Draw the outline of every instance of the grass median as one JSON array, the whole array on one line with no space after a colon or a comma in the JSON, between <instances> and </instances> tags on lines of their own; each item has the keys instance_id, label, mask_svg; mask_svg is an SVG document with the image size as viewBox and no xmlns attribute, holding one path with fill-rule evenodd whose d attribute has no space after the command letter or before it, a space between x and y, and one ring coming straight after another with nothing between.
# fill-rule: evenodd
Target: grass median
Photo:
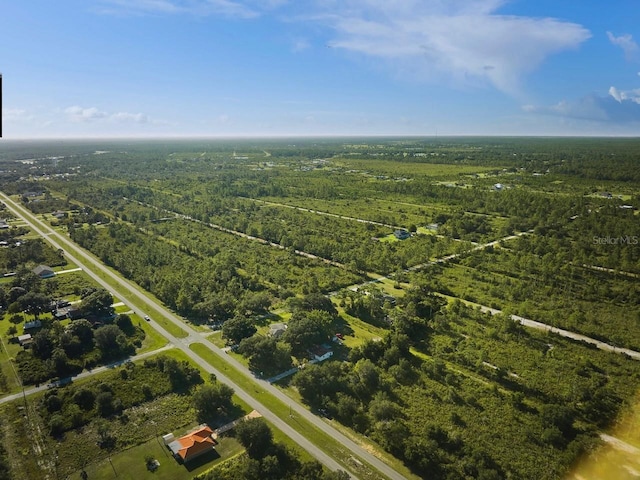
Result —
<instances>
[{"instance_id":1,"label":"grass median","mask_svg":"<svg viewBox=\"0 0 640 480\"><path fill-rule=\"evenodd\" d=\"M339 463L360 477L369 479L386 478L361 458L354 459L352 452L329 435L321 431L309 422L295 414L291 415L290 405L284 403L269 393L259 389L257 384L240 371L228 364L203 343L192 343L189 348L204 359L212 366L232 378L241 388L250 393L252 397L259 401L275 414L287 422L289 426L306 437L311 442ZM407 478L415 478L401 462L385 456L384 461L397 471ZM367 444L362 447L368 448Z\"/></svg>"}]
</instances>

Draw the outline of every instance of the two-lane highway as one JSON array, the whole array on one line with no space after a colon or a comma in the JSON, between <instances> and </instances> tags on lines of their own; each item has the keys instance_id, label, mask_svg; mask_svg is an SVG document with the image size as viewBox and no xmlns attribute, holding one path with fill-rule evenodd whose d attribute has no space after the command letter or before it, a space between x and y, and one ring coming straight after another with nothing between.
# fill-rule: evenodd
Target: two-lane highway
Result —
<instances>
[{"instance_id":1,"label":"two-lane highway","mask_svg":"<svg viewBox=\"0 0 640 480\"><path fill-rule=\"evenodd\" d=\"M115 274L100 262L94 259L70 240L54 230L5 194L0 191L0 197L10 211L24 221L37 233L56 248L64 251L66 257L80 267L102 287L112 292L120 301L129 302L119 290L124 289L128 291L141 301L151 305L155 312L145 312L135 309L142 316L160 314L188 333L187 338L178 339L156 322L150 322L155 329L209 373L214 373L218 379L232 387L240 398L263 415L267 419L318 460L332 470L342 469L348 471L352 477L357 478L346 466L347 458L343 458L341 464L332 458L293 428L223 373L209 365L206 361L191 350L188 345L194 342L204 343L223 360L256 383L257 390L266 391L291 407L296 414L338 442L354 456L369 464L384 476L394 480L401 480L405 478L377 457L313 414L272 385L264 381L259 381L241 364L208 341L204 335L193 329L168 309L159 306L138 286ZM119 286L115 289L94 272L100 271ZM70 248L79 255L74 255L69 252ZM82 262L77 256L82 256Z\"/></svg>"}]
</instances>

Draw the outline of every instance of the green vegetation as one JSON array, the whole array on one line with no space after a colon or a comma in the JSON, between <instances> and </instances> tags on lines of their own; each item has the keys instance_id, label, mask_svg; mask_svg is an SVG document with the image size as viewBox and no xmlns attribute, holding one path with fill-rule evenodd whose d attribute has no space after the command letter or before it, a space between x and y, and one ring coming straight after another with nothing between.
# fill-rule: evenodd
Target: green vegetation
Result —
<instances>
[{"instance_id":1,"label":"green vegetation","mask_svg":"<svg viewBox=\"0 0 640 480\"><path fill-rule=\"evenodd\" d=\"M246 455L242 455L206 474L196 477L197 480L212 480L216 479L237 480L256 480L267 478L275 480L296 479L319 480L348 480L349 475L342 471L334 472L328 472L324 471L321 464L316 461L302 463L295 452L274 441L272 432L266 422L259 417L242 422L234 428L234 435L246 451Z\"/></svg>"},{"instance_id":2,"label":"green vegetation","mask_svg":"<svg viewBox=\"0 0 640 480\"><path fill-rule=\"evenodd\" d=\"M305 366L281 381L282 389L363 442L365 436L393 457L394 468L427 478L563 478L578 459L597 448L600 438L637 399L640 364L625 355L598 350L582 343L523 327L509 318L513 314L595 338L615 346L640 350L640 179L637 166L640 144L637 139L343 139L150 142L48 145L36 143L2 145L0 189L113 269L140 286L203 333L214 327L211 341L234 348L229 355L244 362L256 374L269 378L295 366ZM0 279L1 332L7 348L1 353L0 391L17 391L14 364L24 383L37 383L164 343L150 325L124 310L111 311L111 301L79 271L42 280L31 272L37 264L73 269L62 256L4 211L7 226L0 229L0 269L16 275ZM162 429L176 431L199 419L240 416L229 389L221 384L183 385L182 391L152 368L139 365L116 370L128 389L75 385L50 391L28 407L42 430L73 439L80 424L97 440L109 440L102 417L130 415L143 405L161 417L153 404L187 396L194 399L182 421L168 416ZM335 478L272 439L265 423L245 423L228 451L245 454L218 461L212 473L194 472L204 478L309 478ZM129 462L142 470L144 463L125 452L153 443L149 432L128 440L123 430L115 435L114 466L120 471ZM104 323L95 329L80 320L56 320L47 308L51 300L78 301L81 313ZM13 424L6 422L4 444L12 471L32 473L20 455ZM240 385L281 417L288 417L288 406L255 388L253 380L234 371ZM341 446L301 421L297 428L335 458L345 457ZM23 350L15 340L26 320L42 321L30 350ZM234 370L202 342L190 347L222 372ZM324 345L334 351L331 359L313 365L310 352ZM161 316L152 320L183 339L188 333ZM89 468L92 475L110 475L103 456ZM271 321L287 323L287 330L268 336ZM153 313L155 308L128 295L134 308ZM69 474L78 475L81 463L63 460ZM493 316L463 302L504 311ZM10 419L18 419L17 403L5 407ZM42 447L42 464L56 464ZM35 159L27 166L13 161L22 158ZM65 157L53 166L47 156ZM256 429L245 437L243 427Z\"/></svg>"}]
</instances>

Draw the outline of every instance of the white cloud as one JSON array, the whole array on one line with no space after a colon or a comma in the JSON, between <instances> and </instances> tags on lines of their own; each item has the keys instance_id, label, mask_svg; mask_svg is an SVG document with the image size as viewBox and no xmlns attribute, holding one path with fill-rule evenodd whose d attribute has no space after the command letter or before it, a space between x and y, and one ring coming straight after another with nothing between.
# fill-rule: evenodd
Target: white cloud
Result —
<instances>
[{"instance_id":1,"label":"white cloud","mask_svg":"<svg viewBox=\"0 0 640 480\"><path fill-rule=\"evenodd\" d=\"M102 111L95 107L85 108L78 106L72 106L65 109L64 112L69 120L74 123L87 123L97 121L106 121L118 123L135 123L140 124L149 123L150 121L149 117L145 114L139 113L120 112L110 113Z\"/></svg>"},{"instance_id":2,"label":"white cloud","mask_svg":"<svg viewBox=\"0 0 640 480\"><path fill-rule=\"evenodd\" d=\"M64 112L72 122L78 123L85 122L89 122L98 119L104 118L108 115L104 112L100 111L94 107L89 108L85 108L78 106L72 106L65 109Z\"/></svg>"},{"instance_id":3,"label":"white cloud","mask_svg":"<svg viewBox=\"0 0 640 480\"><path fill-rule=\"evenodd\" d=\"M148 116L141 113L136 113L136 114L125 112L119 112L111 115L109 117L110 120L122 123L126 122L143 123L148 123L149 119Z\"/></svg>"},{"instance_id":4,"label":"white cloud","mask_svg":"<svg viewBox=\"0 0 640 480\"><path fill-rule=\"evenodd\" d=\"M259 12L253 8L239 1L225 0L102 0L102 4L107 6L100 10L101 13L112 14L191 14L200 16L213 15L218 15L243 18L252 18L258 16Z\"/></svg>"},{"instance_id":5,"label":"white cloud","mask_svg":"<svg viewBox=\"0 0 640 480\"><path fill-rule=\"evenodd\" d=\"M574 101L562 101L554 105L546 106L524 105L521 109L527 113L538 114L544 114L611 124L640 124L640 89L622 91L612 86L609 90L607 96L593 94Z\"/></svg>"},{"instance_id":6,"label":"white cloud","mask_svg":"<svg viewBox=\"0 0 640 480\"><path fill-rule=\"evenodd\" d=\"M625 34L617 37L613 34L611 32L607 32L607 35L611 43L621 48L625 55L626 59L630 61L637 60L640 52L640 48L633 38L631 34Z\"/></svg>"},{"instance_id":7,"label":"white cloud","mask_svg":"<svg viewBox=\"0 0 640 480\"><path fill-rule=\"evenodd\" d=\"M626 91L622 91L613 86L611 86L609 90L609 95L613 98L619 103L621 103L628 100L637 104L640 104L640 89L634 89Z\"/></svg>"},{"instance_id":8,"label":"white cloud","mask_svg":"<svg viewBox=\"0 0 640 480\"><path fill-rule=\"evenodd\" d=\"M382 0L324 0L324 15L312 18L329 24L337 34L330 46L383 60L395 69L411 73L423 79L445 75L463 84L488 83L505 92L517 93L521 76L534 70L549 56L564 50L575 48L590 37L590 32L579 25L554 19L499 15L494 12L505 2L501 0L400 0L393 2Z\"/></svg>"},{"instance_id":9,"label":"white cloud","mask_svg":"<svg viewBox=\"0 0 640 480\"><path fill-rule=\"evenodd\" d=\"M551 18L538 18L498 14L499 9L510 0L301 0L294 2L287 0L97 0L117 10L137 13L219 15L241 18L251 18L269 13L284 12L288 21L302 21L329 28L332 32L328 46L375 60L377 65L384 65L401 77L420 80L434 79L450 83L453 79L459 86L478 85L490 85L504 92L518 94L522 77L539 67L549 56L568 49L575 49L592 35L581 25ZM307 40L296 40L291 48L297 53L309 47Z\"/></svg>"}]
</instances>

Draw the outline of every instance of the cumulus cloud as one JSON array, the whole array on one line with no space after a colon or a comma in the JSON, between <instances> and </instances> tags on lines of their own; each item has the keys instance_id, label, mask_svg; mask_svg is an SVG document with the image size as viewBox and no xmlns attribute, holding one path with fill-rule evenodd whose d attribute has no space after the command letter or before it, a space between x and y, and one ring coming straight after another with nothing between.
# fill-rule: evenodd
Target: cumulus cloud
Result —
<instances>
[{"instance_id":1,"label":"cumulus cloud","mask_svg":"<svg viewBox=\"0 0 640 480\"><path fill-rule=\"evenodd\" d=\"M637 60L639 57L640 52L640 48L633 38L631 34L627 34L621 35L617 37L611 32L607 32L607 36L612 44L619 47L623 50L626 59L630 61Z\"/></svg>"},{"instance_id":2,"label":"cumulus cloud","mask_svg":"<svg viewBox=\"0 0 640 480\"><path fill-rule=\"evenodd\" d=\"M106 117L107 115L106 113L101 111L94 107L89 108L85 108L78 106L72 106L65 109L65 113L72 122L80 123L85 122L89 122L98 119Z\"/></svg>"},{"instance_id":3,"label":"cumulus cloud","mask_svg":"<svg viewBox=\"0 0 640 480\"><path fill-rule=\"evenodd\" d=\"M640 123L640 89L622 91L612 86L609 90L607 96L592 94L575 101L562 101L552 106L542 106L526 105L522 107L525 112L552 115L599 122L619 124Z\"/></svg>"},{"instance_id":4,"label":"cumulus cloud","mask_svg":"<svg viewBox=\"0 0 640 480\"><path fill-rule=\"evenodd\" d=\"M329 24L337 34L330 46L377 58L423 77L445 74L465 83L487 82L500 90L514 94L518 89L520 77L538 67L551 54L577 47L590 37L590 32L580 25L551 18L538 18L503 15L495 13L504 2L499 0L400 0L392 2L380 0L346 0L341 2L326 0L324 16L318 19Z\"/></svg>"},{"instance_id":5,"label":"cumulus cloud","mask_svg":"<svg viewBox=\"0 0 640 480\"><path fill-rule=\"evenodd\" d=\"M121 123L136 123L140 124L149 122L149 117L141 113L118 112L110 113L102 111L95 107L86 108L79 106L72 106L65 109L64 112L69 120L74 123L87 123L97 121L107 121Z\"/></svg>"},{"instance_id":6,"label":"cumulus cloud","mask_svg":"<svg viewBox=\"0 0 640 480\"><path fill-rule=\"evenodd\" d=\"M535 69L550 56L559 52L576 48L592 35L581 25L551 18L539 18L498 14L499 10L508 0L302 0L296 2L284 0L97 0L112 7L142 13L188 13L208 15L225 15L240 18L252 18L260 15L277 13L288 22L304 22L330 29L328 46L372 59L379 65L384 65L406 78L455 80L462 85L491 85L502 91L514 94L518 93L522 77ZM299 52L307 47L306 42L299 42L292 50Z\"/></svg>"},{"instance_id":7,"label":"cumulus cloud","mask_svg":"<svg viewBox=\"0 0 640 480\"><path fill-rule=\"evenodd\" d=\"M609 95L613 98L619 103L623 103L625 101L630 101L640 105L640 89L635 89L624 91L620 90L613 86L611 86L609 90Z\"/></svg>"}]
</instances>

